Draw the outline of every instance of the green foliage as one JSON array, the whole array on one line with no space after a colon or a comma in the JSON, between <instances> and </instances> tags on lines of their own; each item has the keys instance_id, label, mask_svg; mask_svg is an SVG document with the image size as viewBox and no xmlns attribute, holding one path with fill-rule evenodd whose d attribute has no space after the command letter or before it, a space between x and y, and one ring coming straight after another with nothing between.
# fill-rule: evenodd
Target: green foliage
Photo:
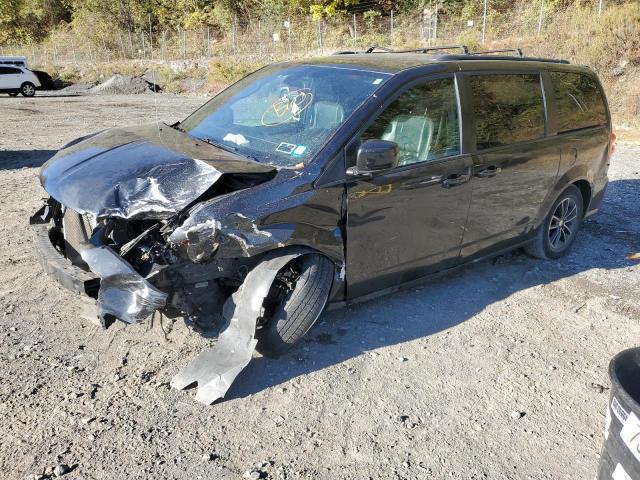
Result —
<instances>
[{"instance_id":1,"label":"green foliage","mask_svg":"<svg viewBox=\"0 0 640 480\"><path fill-rule=\"evenodd\" d=\"M70 20L70 10L66 0L0 0L0 44L37 41L43 38L50 29L60 22L64 22Z\"/></svg>"}]
</instances>

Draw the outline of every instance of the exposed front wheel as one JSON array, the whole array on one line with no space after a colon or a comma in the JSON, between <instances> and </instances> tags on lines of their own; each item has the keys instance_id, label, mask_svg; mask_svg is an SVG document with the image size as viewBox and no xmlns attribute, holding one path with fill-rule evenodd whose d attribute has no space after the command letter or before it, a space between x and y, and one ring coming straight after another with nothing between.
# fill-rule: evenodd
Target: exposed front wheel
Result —
<instances>
[{"instance_id":1,"label":"exposed front wheel","mask_svg":"<svg viewBox=\"0 0 640 480\"><path fill-rule=\"evenodd\" d=\"M265 312L261 324L256 332L257 344L257 350L266 356L277 357L289 350L313 325L322 311L327 301L332 284L334 272L334 265L328 258L319 254L309 254L300 257L286 266L278 275L270 291L265 307Z\"/></svg>"},{"instance_id":2,"label":"exposed front wheel","mask_svg":"<svg viewBox=\"0 0 640 480\"><path fill-rule=\"evenodd\" d=\"M562 257L568 252L576 237L583 217L583 200L580 190L572 185L563 192L553 205L548 215L536 234L536 238L529 245L525 246L525 251L529 254L538 258L547 259L556 259Z\"/></svg>"},{"instance_id":3,"label":"exposed front wheel","mask_svg":"<svg viewBox=\"0 0 640 480\"><path fill-rule=\"evenodd\" d=\"M35 94L35 87L32 83L26 82L24 83L23 83L21 87L20 92L24 97L33 97Z\"/></svg>"}]
</instances>

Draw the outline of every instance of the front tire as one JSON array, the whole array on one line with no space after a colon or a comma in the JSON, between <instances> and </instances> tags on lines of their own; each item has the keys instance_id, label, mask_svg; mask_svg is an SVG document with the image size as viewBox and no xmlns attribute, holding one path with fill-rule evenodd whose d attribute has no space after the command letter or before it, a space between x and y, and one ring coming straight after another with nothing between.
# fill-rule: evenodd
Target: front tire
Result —
<instances>
[{"instance_id":1,"label":"front tire","mask_svg":"<svg viewBox=\"0 0 640 480\"><path fill-rule=\"evenodd\" d=\"M534 240L524 248L526 253L532 256L543 259L557 259L567 254L574 242L580 227L583 216L583 199L580 190L572 184L559 197L554 203L543 223L539 229Z\"/></svg>"},{"instance_id":2,"label":"front tire","mask_svg":"<svg viewBox=\"0 0 640 480\"><path fill-rule=\"evenodd\" d=\"M26 82L21 85L20 92L24 97L32 97L35 95L35 91L36 91L35 87L32 83L28 82Z\"/></svg>"},{"instance_id":3,"label":"front tire","mask_svg":"<svg viewBox=\"0 0 640 480\"><path fill-rule=\"evenodd\" d=\"M273 300L271 307L267 306L266 323L256 331L257 345L257 350L264 355L270 357L278 357L292 348L313 325L321 313L327 301L331 289L334 272L334 264L326 257L319 254L306 254L293 262L280 272L273 285L268 298Z\"/></svg>"}]
</instances>

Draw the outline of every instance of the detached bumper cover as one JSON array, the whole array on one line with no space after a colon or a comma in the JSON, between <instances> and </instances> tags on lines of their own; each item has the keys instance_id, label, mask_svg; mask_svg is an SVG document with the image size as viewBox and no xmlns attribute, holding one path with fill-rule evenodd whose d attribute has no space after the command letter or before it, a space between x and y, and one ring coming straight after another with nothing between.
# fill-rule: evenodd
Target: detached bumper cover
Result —
<instances>
[{"instance_id":1,"label":"detached bumper cover","mask_svg":"<svg viewBox=\"0 0 640 480\"><path fill-rule=\"evenodd\" d=\"M35 245L37 254L43 270L49 275L53 277L64 287L76 293L84 295L89 295L97 291L100 281L99 277L91 272L88 272L74 265L57 250L50 241L49 234L49 228L47 224L32 223L32 228L34 232L36 241Z\"/></svg>"},{"instance_id":2,"label":"detached bumper cover","mask_svg":"<svg viewBox=\"0 0 640 480\"><path fill-rule=\"evenodd\" d=\"M97 247L90 244L84 244L80 254L92 271L88 272L74 265L55 248L49 239L49 227L47 223L38 223L38 213L30 220L36 237L36 248L43 270L54 278L64 287L76 293L96 298L93 320L98 320L104 328L109 325L114 317L127 323L136 323L145 319L156 310L165 306L168 295L153 286L116 253L108 247Z\"/></svg>"},{"instance_id":3,"label":"detached bumper cover","mask_svg":"<svg viewBox=\"0 0 640 480\"><path fill-rule=\"evenodd\" d=\"M91 270L97 272L101 279L97 302L98 312L99 317L106 321L108 314L126 323L137 323L145 319L157 310L164 307L166 303L167 294L157 289L139 274L124 260L112 250L105 246L96 247L85 243L86 247L80 251L82 258L87 264Z\"/></svg>"}]
</instances>

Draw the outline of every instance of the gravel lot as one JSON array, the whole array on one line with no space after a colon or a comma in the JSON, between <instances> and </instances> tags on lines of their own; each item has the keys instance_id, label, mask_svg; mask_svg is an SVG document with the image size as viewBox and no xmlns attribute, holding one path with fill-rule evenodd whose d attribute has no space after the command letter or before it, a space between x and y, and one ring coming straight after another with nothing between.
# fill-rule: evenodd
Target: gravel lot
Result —
<instances>
[{"instance_id":1,"label":"gravel lot","mask_svg":"<svg viewBox=\"0 0 640 480\"><path fill-rule=\"evenodd\" d=\"M113 126L148 122L158 117L170 122L181 118L203 102L202 98L161 95L50 97L41 95L32 99L0 97L0 338L0 477L22 479L50 472L60 462L73 468L64 479L157 478L186 479L238 478L253 468L265 478L316 478L593 479L600 451L609 383L606 369L612 355L640 340L640 264L625 257L640 250L640 146L619 146L610 171L611 181L601 213L586 223L571 255L555 263L532 259L519 252L468 267L452 275L388 297L324 315L303 344L290 355L277 361L257 356L237 380L224 401L211 407L195 403L189 393L171 390L167 382L208 343L179 322L172 325L147 324L128 327L118 324L104 332L78 317L80 301L44 275L35 257L28 221L44 193L37 182L38 167L62 145L82 134Z\"/></svg>"}]
</instances>

